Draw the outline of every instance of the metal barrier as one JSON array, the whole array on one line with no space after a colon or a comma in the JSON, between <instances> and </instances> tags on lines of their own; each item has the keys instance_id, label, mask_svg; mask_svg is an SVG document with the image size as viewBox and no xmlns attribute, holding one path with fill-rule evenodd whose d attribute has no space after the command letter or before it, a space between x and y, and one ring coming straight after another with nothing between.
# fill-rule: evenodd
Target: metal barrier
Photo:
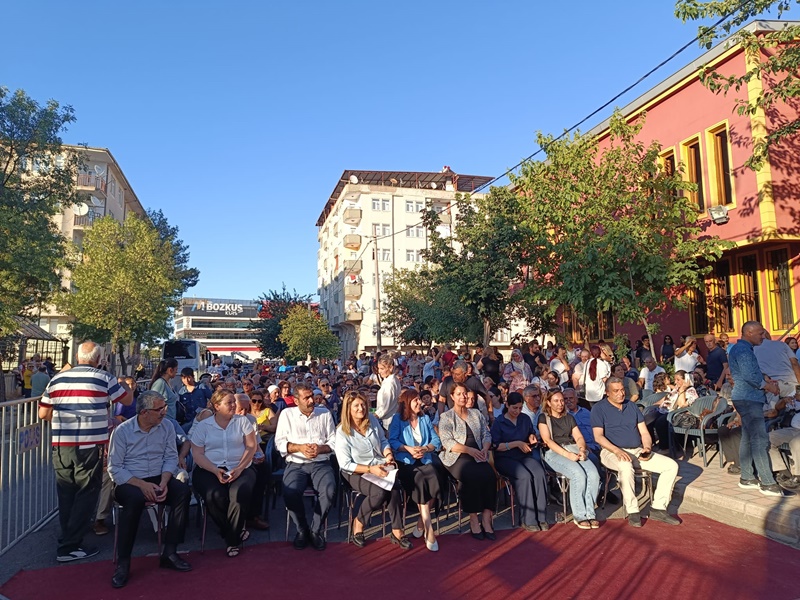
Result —
<instances>
[{"instance_id":1,"label":"metal barrier","mask_svg":"<svg viewBox=\"0 0 800 600\"><path fill-rule=\"evenodd\" d=\"M0 403L0 555L4 554L26 535L42 526L56 514L58 506L55 479L51 455L51 424L38 418L38 397L27 399L21 399Z\"/></svg>"}]
</instances>

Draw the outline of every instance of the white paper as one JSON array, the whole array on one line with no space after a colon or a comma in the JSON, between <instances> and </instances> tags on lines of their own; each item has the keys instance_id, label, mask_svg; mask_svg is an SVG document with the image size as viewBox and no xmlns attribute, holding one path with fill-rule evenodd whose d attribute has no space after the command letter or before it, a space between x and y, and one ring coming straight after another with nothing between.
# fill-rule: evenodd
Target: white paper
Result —
<instances>
[{"instance_id":1,"label":"white paper","mask_svg":"<svg viewBox=\"0 0 800 600\"><path fill-rule=\"evenodd\" d=\"M388 491L393 488L397 475L399 469L391 469L385 477L381 477L368 473L362 474L362 478Z\"/></svg>"}]
</instances>

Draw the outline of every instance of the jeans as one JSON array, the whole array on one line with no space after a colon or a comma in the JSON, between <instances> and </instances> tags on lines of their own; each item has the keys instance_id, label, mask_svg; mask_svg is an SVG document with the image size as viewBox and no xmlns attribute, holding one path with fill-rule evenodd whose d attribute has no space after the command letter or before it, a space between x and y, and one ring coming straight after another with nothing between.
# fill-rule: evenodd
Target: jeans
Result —
<instances>
[{"instance_id":1,"label":"jeans","mask_svg":"<svg viewBox=\"0 0 800 600\"><path fill-rule=\"evenodd\" d=\"M742 480L754 480L758 474L761 484L765 486L776 484L773 474L768 452L770 443L764 419L763 404L759 402L740 400L732 402L740 416L742 425L742 437L740 445L740 464Z\"/></svg>"},{"instance_id":2,"label":"jeans","mask_svg":"<svg viewBox=\"0 0 800 600\"><path fill-rule=\"evenodd\" d=\"M577 522L595 519L595 500L598 494L600 479L597 469L591 460L575 462L548 449L544 454L544 461L555 471L567 477L570 482L569 490L573 519ZM577 454L579 450L576 444L568 444L563 448Z\"/></svg>"}]
</instances>

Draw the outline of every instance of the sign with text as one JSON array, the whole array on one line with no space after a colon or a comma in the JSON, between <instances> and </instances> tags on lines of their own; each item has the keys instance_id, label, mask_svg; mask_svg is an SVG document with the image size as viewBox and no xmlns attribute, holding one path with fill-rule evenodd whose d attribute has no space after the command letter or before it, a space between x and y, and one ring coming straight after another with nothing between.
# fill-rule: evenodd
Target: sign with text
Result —
<instances>
[{"instance_id":1,"label":"sign with text","mask_svg":"<svg viewBox=\"0 0 800 600\"><path fill-rule=\"evenodd\" d=\"M196 299L191 301L184 300L182 308L182 312L184 316L208 316L212 317L223 316L230 316L254 319L258 318L256 306L252 304L213 300L214 299Z\"/></svg>"},{"instance_id":2,"label":"sign with text","mask_svg":"<svg viewBox=\"0 0 800 600\"><path fill-rule=\"evenodd\" d=\"M17 454L21 454L37 448L40 446L41 438L41 423L36 423L31 425L17 429L16 435L17 445Z\"/></svg>"}]
</instances>

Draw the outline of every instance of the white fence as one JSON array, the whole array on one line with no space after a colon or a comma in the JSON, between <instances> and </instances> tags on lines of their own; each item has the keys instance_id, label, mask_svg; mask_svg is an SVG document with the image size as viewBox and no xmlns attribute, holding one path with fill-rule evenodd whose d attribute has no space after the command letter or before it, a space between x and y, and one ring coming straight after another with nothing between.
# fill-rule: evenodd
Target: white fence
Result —
<instances>
[{"instance_id":1,"label":"white fence","mask_svg":"<svg viewBox=\"0 0 800 600\"><path fill-rule=\"evenodd\" d=\"M38 418L38 398L20 399L0 403L0 556L7 551L26 535L47 522L57 512L57 496L51 456L51 424Z\"/></svg>"}]
</instances>

